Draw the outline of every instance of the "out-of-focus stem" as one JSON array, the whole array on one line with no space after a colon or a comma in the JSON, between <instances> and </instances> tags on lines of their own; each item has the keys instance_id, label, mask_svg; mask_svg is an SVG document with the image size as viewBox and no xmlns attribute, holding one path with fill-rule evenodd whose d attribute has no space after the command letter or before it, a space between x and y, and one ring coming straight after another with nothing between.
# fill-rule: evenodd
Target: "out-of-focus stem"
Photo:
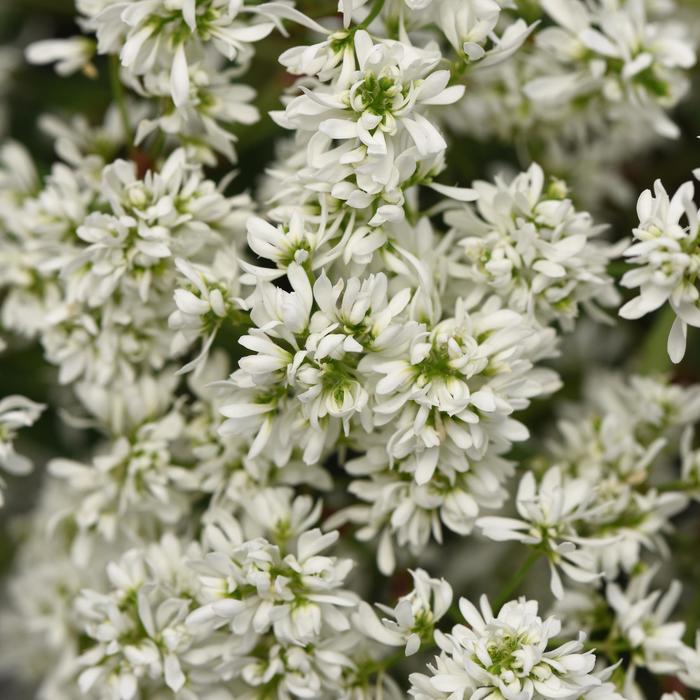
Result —
<instances>
[{"instance_id":1,"label":"out-of-focus stem","mask_svg":"<svg viewBox=\"0 0 700 700\"><path fill-rule=\"evenodd\" d=\"M493 609L496 614L505 603L509 601L520 586L530 569L539 558L540 552L536 550L531 552L527 559L505 585L496 599L494 604Z\"/></svg>"},{"instance_id":2,"label":"out-of-focus stem","mask_svg":"<svg viewBox=\"0 0 700 700\"><path fill-rule=\"evenodd\" d=\"M365 28L369 26L380 13L385 3L385 0L375 0L375 2L371 8L368 15L360 25L358 25L358 28Z\"/></svg>"},{"instance_id":3,"label":"out-of-focus stem","mask_svg":"<svg viewBox=\"0 0 700 700\"><path fill-rule=\"evenodd\" d=\"M133 147L133 135L129 118L123 86L120 77L120 64L118 54L113 54L109 56L109 70L111 91L121 119L127 146L131 150Z\"/></svg>"}]
</instances>

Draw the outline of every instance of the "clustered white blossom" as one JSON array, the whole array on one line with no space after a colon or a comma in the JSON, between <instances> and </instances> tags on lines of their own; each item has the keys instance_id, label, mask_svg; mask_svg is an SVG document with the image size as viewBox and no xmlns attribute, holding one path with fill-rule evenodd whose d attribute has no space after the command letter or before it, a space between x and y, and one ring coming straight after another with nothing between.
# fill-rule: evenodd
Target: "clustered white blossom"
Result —
<instances>
[{"instance_id":1,"label":"clustered white blossom","mask_svg":"<svg viewBox=\"0 0 700 700\"><path fill-rule=\"evenodd\" d=\"M487 537L496 541L518 540L549 560L552 593L558 599L557 612L573 629L594 633L601 621L598 598L607 600L617 619L605 644L615 654L628 650L633 662L620 677L625 697L643 697L635 688L635 670L639 665L655 673L687 673L692 656L683 642L683 623L663 626L681 592L679 581L674 583L655 613L654 609L660 594L646 595L657 566L645 569L644 552L669 560L672 553L668 541L673 534L671 518L686 509L696 483L690 466L697 457L691 448L692 426L700 416L700 396L697 386L683 388L660 378L633 376L623 382L618 376L592 375L585 404L565 410L558 427L559 435L551 439L540 464L522 476L516 496L517 517L485 516L475 522ZM680 481L674 481L674 462L680 458L684 466ZM617 581L621 573L632 581L624 594ZM586 586L563 586L560 570L572 581Z\"/></svg>"},{"instance_id":2,"label":"clustered white blossom","mask_svg":"<svg viewBox=\"0 0 700 700\"><path fill-rule=\"evenodd\" d=\"M683 489L667 491L658 487L673 480L673 458L684 454L686 462L691 459L688 442L690 426L700 418L700 394L697 387L683 388L657 378L631 376L629 381L599 373L589 379L587 404L566 411L559 422L559 435L551 440L542 465L522 475L516 498L518 518L489 516L478 519L477 524L487 537L498 541L517 540L542 551L550 561L553 593L559 598L565 593L557 569L577 581L590 582L602 576L613 581L621 571L631 572L639 563L643 549L668 556L666 537L671 532L670 519L689 504Z\"/></svg>"},{"instance_id":3,"label":"clustered white blossom","mask_svg":"<svg viewBox=\"0 0 700 700\"><path fill-rule=\"evenodd\" d=\"M519 698L576 698L588 696L590 691L602 685L601 679L593 672L596 660L592 651L583 652L583 637L550 649L550 639L557 637L562 625L554 616L543 620L538 615L538 603L522 599L506 603L495 616L486 596L482 596L479 610L465 598L460 599L459 609L468 626L456 624L449 633L437 635L436 640L441 652L430 669L432 675L412 674L410 695L419 700L459 697L502 697L508 700ZM605 697L614 698L609 692Z\"/></svg>"},{"instance_id":4,"label":"clustered white blossom","mask_svg":"<svg viewBox=\"0 0 700 700\"><path fill-rule=\"evenodd\" d=\"M641 0L544 0L528 4L529 18L541 21L532 40L510 59L492 70L474 74L475 83L450 119L452 127L480 138L514 140L549 170L570 179L579 200L597 205L606 198L628 203L635 192L619 174L619 163L642 153L663 138L676 138L680 131L667 112L685 96L688 89L687 69L694 65L696 59L691 18L683 17L683 9L675 2L645 2Z\"/></svg>"},{"instance_id":5,"label":"clustered white blossom","mask_svg":"<svg viewBox=\"0 0 700 700\"><path fill-rule=\"evenodd\" d=\"M700 327L700 294L696 281L700 259L700 247L697 205L693 203L694 187L693 181L685 182L670 198L661 181L654 182L654 192L646 189L640 196L637 203L639 227L634 229L634 243L624 252L634 267L625 273L620 283L627 288L639 288L639 295L620 308L620 315L628 319L637 319L668 302L676 316L668 337L668 354L674 363L680 362L685 354L688 325Z\"/></svg>"},{"instance_id":6,"label":"clustered white blossom","mask_svg":"<svg viewBox=\"0 0 700 700\"><path fill-rule=\"evenodd\" d=\"M25 47L27 62L105 82L114 99L99 125L82 116L43 115L39 125L54 143L58 160L49 169L9 139L0 146L0 342L14 357L38 346L57 449L44 460L29 432L46 404L14 394L0 399L0 469L23 475L31 469L28 453L47 464L35 509L16 523L20 544L0 612L0 668L34 686L38 700L643 700L644 673L700 688L700 639L694 649L683 621L667 621L681 598L681 583L648 592L700 500L700 451L693 426L700 420L700 386L675 383L670 376L580 368L583 399L566 404L548 401L565 384L570 347L585 343L586 323L606 324L594 337L601 345L614 324L624 288L640 288L618 313L636 319L668 302L678 317L668 340L671 360L683 359L687 325L698 326L698 209L689 182L670 198L658 181L639 201L634 243L612 232L595 211L606 197L623 200L630 185L618 180L619 161L655 141L678 135L670 112L686 93L696 53L669 0L339 0L332 16L316 16L324 3L243 0L75 0L80 36L41 39ZM455 133L514 141L527 165L470 182L453 182L454 157L474 170L470 153L453 153ZM272 163L242 176L231 170L238 123L278 136ZM546 598L517 597L531 567L546 563L555 604L551 616L539 615ZM282 67L258 83L256 61L272 54ZM0 53L0 97L18 51ZM616 285L616 267L624 255L631 265Z\"/></svg>"},{"instance_id":7,"label":"clustered white blossom","mask_svg":"<svg viewBox=\"0 0 700 700\"><path fill-rule=\"evenodd\" d=\"M612 307L619 303L618 295L606 269L608 262L619 254L609 244L590 239L599 236L605 227L593 223L589 213L577 211L569 198L566 183L554 179L547 188L542 167L534 164L508 183L498 178L495 184L480 181L473 186L479 197L474 205L448 211L445 216L460 252L449 269L453 277L470 281L475 291L487 289L501 296L510 308L533 314L542 325L556 321L570 331L582 305L593 316L601 317L599 306Z\"/></svg>"}]
</instances>

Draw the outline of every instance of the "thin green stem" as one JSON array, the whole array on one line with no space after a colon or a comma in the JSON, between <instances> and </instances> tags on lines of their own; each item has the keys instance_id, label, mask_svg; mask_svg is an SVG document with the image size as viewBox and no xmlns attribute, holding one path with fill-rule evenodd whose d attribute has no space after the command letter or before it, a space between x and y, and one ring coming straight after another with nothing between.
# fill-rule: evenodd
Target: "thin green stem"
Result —
<instances>
[{"instance_id":1,"label":"thin green stem","mask_svg":"<svg viewBox=\"0 0 700 700\"><path fill-rule=\"evenodd\" d=\"M522 565L502 588L492 607L496 615L501 607L512 598L513 593L518 589L528 572L540 556L540 551L534 550ZM464 621L457 603L453 603L446 614L457 624L463 624Z\"/></svg>"},{"instance_id":2,"label":"thin green stem","mask_svg":"<svg viewBox=\"0 0 700 700\"><path fill-rule=\"evenodd\" d=\"M381 666L381 670L386 670L390 668L399 662L406 658L405 652L403 646L400 650L383 659L379 662Z\"/></svg>"},{"instance_id":3,"label":"thin green stem","mask_svg":"<svg viewBox=\"0 0 700 700\"><path fill-rule=\"evenodd\" d=\"M540 555L540 551L532 551L526 560L505 585L496 599L492 609L497 613L504 604L509 601L520 586L529 571L538 559Z\"/></svg>"},{"instance_id":4,"label":"thin green stem","mask_svg":"<svg viewBox=\"0 0 700 700\"><path fill-rule=\"evenodd\" d=\"M131 126L126 103L124 89L120 77L120 66L119 57L116 53L109 56L109 68L110 84L113 98L118 110L122 124L127 147L133 149L133 134Z\"/></svg>"},{"instance_id":5,"label":"thin green stem","mask_svg":"<svg viewBox=\"0 0 700 700\"><path fill-rule=\"evenodd\" d=\"M152 143L150 149L150 154L152 161L156 162L162 153L165 146L166 139L164 131L161 129L159 129L157 134Z\"/></svg>"},{"instance_id":6,"label":"thin green stem","mask_svg":"<svg viewBox=\"0 0 700 700\"><path fill-rule=\"evenodd\" d=\"M458 56L457 60L453 62L450 62L450 82L459 83L467 70L468 62L465 56Z\"/></svg>"},{"instance_id":7,"label":"thin green stem","mask_svg":"<svg viewBox=\"0 0 700 700\"><path fill-rule=\"evenodd\" d=\"M365 20L357 26L357 29L363 29L368 27L380 13L385 3L385 0L376 0L371 8L369 13Z\"/></svg>"},{"instance_id":8,"label":"thin green stem","mask_svg":"<svg viewBox=\"0 0 700 700\"><path fill-rule=\"evenodd\" d=\"M419 214L411 206L406 200L404 203L404 209L406 217L408 221L412 226L416 225L419 218Z\"/></svg>"}]
</instances>

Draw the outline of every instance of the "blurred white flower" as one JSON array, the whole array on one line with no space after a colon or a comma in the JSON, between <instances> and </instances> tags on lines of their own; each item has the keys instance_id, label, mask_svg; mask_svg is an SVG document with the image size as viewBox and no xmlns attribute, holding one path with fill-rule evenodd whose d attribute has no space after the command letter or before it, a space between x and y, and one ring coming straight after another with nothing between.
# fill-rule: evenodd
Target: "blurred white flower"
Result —
<instances>
[{"instance_id":1,"label":"blurred white flower","mask_svg":"<svg viewBox=\"0 0 700 700\"><path fill-rule=\"evenodd\" d=\"M667 622L677 604L681 594L681 584L674 580L665 592L658 590L649 593L649 587L659 567L654 566L631 578L625 589L615 583L608 584L605 591L607 600L614 612L618 636L630 646L631 662L627 670L626 687L635 688L635 672L638 667L649 669L652 673L673 674L684 671L688 650L682 640L685 630L685 622Z\"/></svg>"},{"instance_id":2,"label":"blurred white flower","mask_svg":"<svg viewBox=\"0 0 700 700\"><path fill-rule=\"evenodd\" d=\"M11 395L0 400L0 467L14 475L25 475L31 471L32 463L29 458L16 452L13 444L18 432L23 428L32 426L39 418L47 406L35 402L23 396L17 395ZM3 490L4 482L0 478L0 508L4 501Z\"/></svg>"},{"instance_id":3,"label":"blurred white flower","mask_svg":"<svg viewBox=\"0 0 700 700\"><path fill-rule=\"evenodd\" d=\"M95 52L95 42L85 37L78 36L73 38L59 40L51 39L34 42L27 47L25 54L28 61L35 64L56 63L56 71L59 75L67 76L81 69L89 74L94 74L95 68L89 64Z\"/></svg>"},{"instance_id":4,"label":"blurred white flower","mask_svg":"<svg viewBox=\"0 0 700 700\"><path fill-rule=\"evenodd\" d=\"M586 100L591 95L601 94L604 102L615 104L627 102L636 107L637 113L663 136L677 137L679 129L666 115L664 109L676 103L687 89L687 81L683 71L694 65L696 59L693 45L682 25L674 21L654 22L647 20L644 0L625 0L585 4L579 0L544 0L542 6L556 24L537 34L538 45L554 59L549 74L532 80L522 88L532 100L553 107L570 100Z\"/></svg>"}]
</instances>

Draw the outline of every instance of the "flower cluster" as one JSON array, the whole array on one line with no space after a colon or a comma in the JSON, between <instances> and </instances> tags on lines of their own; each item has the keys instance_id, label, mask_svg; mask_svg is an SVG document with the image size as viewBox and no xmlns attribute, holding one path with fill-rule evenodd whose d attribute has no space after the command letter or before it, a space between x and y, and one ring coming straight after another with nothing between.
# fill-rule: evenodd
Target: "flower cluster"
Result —
<instances>
[{"instance_id":1,"label":"flower cluster","mask_svg":"<svg viewBox=\"0 0 700 700\"><path fill-rule=\"evenodd\" d=\"M558 568L576 581L590 582L601 576L613 581L620 571L631 572L640 562L644 549L663 554L668 552L666 537L670 531L670 519L685 508L688 502L684 480L673 482L673 459L683 452L687 463L692 459L688 450L689 433L681 440L683 427L695 423L700 415L700 395L695 387L683 389L659 379L632 377L627 383L615 377L591 376L588 404L566 411L559 424L559 436L551 440L544 464L551 463L537 483L536 471L528 471L521 478L516 499L518 518L491 516L481 517L476 523L488 538L499 541L516 540L545 553L551 566L553 593L562 598L564 591ZM605 392L599 390L600 383L608 383ZM692 484L692 476L687 475L687 484Z\"/></svg>"},{"instance_id":2,"label":"flower cluster","mask_svg":"<svg viewBox=\"0 0 700 700\"><path fill-rule=\"evenodd\" d=\"M501 296L509 307L522 312L531 312L544 326L554 320L570 330L581 306L593 315L600 312L596 305L612 307L619 303L618 295L606 269L608 262L619 255L613 246L590 239L599 236L604 227L594 225L588 213L577 211L569 198L566 183L554 179L546 188L543 170L536 163L509 183L497 178L495 184L479 182L473 186L479 197L474 206L449 211L445 216L460 252L450 270L455 279L466 279L473 290L488 289Z\"/></svg>"},{"instance_id":3,"label":"flower cluster","mask_svg":"<svg viewBox=\"0 0 700 700\"><path fill-rule=\"evenodd\" d=\"M694 187L693 182L686 182L670 198L659 179L654 184L654 192L646 190L641 194L637 203L639 227L634 229L634 242L624 253L635 267L624 274L621 284L629 288L639 288L639 295L620 308L620 315L628 319L637 319L668 302L677 316L668 337L668 354L673 362L679 363L685 354L688 325L700 327L700 295L696 282L700 252L697 206L693 203Z\"/></svg>"},{"instance_id":4,"label":"flower cluster","mask_svg":"<svg viewBox=\"0 0 700 700\"><path fill-rule=\"evenodd\" d=\"M85 697L115 697L126 700L137 697L139 692L155 692L166 687L176 693L186 686L193 687L188 696L196 698L197 674L194 670L198 657L196 640L184 624L196 590L195 576L181 566L183 554L180 543L172 536L166 536L158 543L153 543L146 548L129 550L116 562L110 562L106 570L109 588L107 593L88 589L82 591L76 602L77 613L84 623L86 634L94 643L75 661L79 671L78 686ZM197 556L191 547L186 555Z\"/></svg>"},{"instance_id":5,"label":"flower cluster","mask_svg":"<svg viewBox=\"0 0 700 700\"><path fill-rule=\"evenodd\" d=\"M664 136L678 136L678 128L664 115L664 109L678 101L688 86L682 71L695 63L694 51L681 26L671 21L660 24L647 21L644 3L634 0L592 3L590 8L578 0L547 0L541 4L557 26L544 29L536 39L546 54L554 59L551 73L532 80L523 88L530 98L555 108L562 103L583 102L584 111L590 108L592 102L598 110L603 102L605 111L614 111L618 104L638 107L656 130Z\"/></svg>"},{"instance_id":6,"label":"flower cluster","mask_svg":"<svg viewBox=\"0 0 700 700\"><path fill-rule=\"evenodd\" d=\"M5 283L13 282L2 310L5 327L19 334L39 338L49 361L60 367L59 382L70 383L80 380L103 385L118 377L132 379L144 369L160 370L168 360L185 353L193 339L170 337L167 318L175 311L172 294L182 283L175 261L181 255L212 270L209 274L216 279L216 261L221 245L237 246L236 234L250 208L247 196L224 197L213 182L205 178L200 164L188 162L184 149L175 150L158 170L148 170L142 178L134 161L117 160L107 166L96 157L73 153L78 163L56 164L42 187L36 185L30 162L19 148L6 151L6 162L20 182L8 182L6 212L7 240L0 251L0 265L9 271ZM235 275L222 278L229 307L224 313L234 311ZM79 145L71 144L65 150L77 149ZM32 186L39 191L25 192Z\"/></svg>"},{"instance_id":7,"label":"flower cluster","mask_svg":"<svg viewBox=\"0 0 700 700\"><path fill-rule=\"evenodd\" d=\"M669 621L681 595L681 585L677 580L671 581L665 592L658 590L650 591L650 587L659 567L651 567L634 574L624 588L616 583L609 583L603 591L585 588L570 591L557 605L557 615L566 616L569 625L591 635L591 646L599 646L609 657L624 653L629 655L630 662L622 679L621 690L625 698L643 697L638 680L638 670L643 669L653 673L678 675L689 688L700 688L695 670L696 651L684 643L685 624L681 621ZM606 640L595 641L600 624L610 626Z\"/></svg>"},{"instance_id":8,"label":"flower cluster","mask_svg":"<svg viewBox=\"0 0 700 700\"><path fill-rule=\"evenodd\" d=\"M91 62L95 53L112 57L125 82L136 92L151 103L148 113L139 120L135 142L140 143L157 130L211 161L218 152L233 161L235 137L230 128L233 123L253 124L259 119L258 110L250 103L255 97L255 90L249 86L231 82L247 71L254 53L253 44L267 37L275 26L275 16L264 13L264 7L225 0L194 1L144 0L93 2L89 0L79 0L77 4L83 28L96 38L80 36L65 40L47 40L34 43L28 48L27 57L33 63L56 63L57 72L64 75L81 69L91 74L96 70Z\"/></svg>"},{"instance_id":9,"label":"flower cluster","mask_svg":"<svg viewBox=\"0 0 700 700\"><path fill-rule=\"evenodd\" d=\"M463 597L458 606L468 626L457 624L449 634L441 635L436 639L441 652L431 670L432 675L416 674L411 675L411 696L419 700L435 700L454 697L502 697L508 700L519 698L533 699L594 697L590 691L602 685L601 679L593 673L596 659L592 651L583 652L583 638L550 648L550 640L559 634L561 623L554 616L543 620L538 615L538 603L522 599L506 603L495 616L485 595L480 600L480 610ZM609 692L605 697L615 697Z\"/></svg>"},{"instance_id":10,"label":"flower cluster","mask_svg":"<svg viewBox=\"0 0 700 700\"><path fill-rule=\"evenodd\" d=\"M619 163L647 151L661 139L678 137L680 131L669 113L688 91L687 69L696 62L695 43L692 38L692 18L683 16L683 8L673 2L643 2L639 0L553 0L529 4L529 17L540 19L532 40L506 62L489 71L474 73L475 84L450 120L452 127L484 139L516 140L549 170L558 173L574 184L578 199L598 205L609 198L627 204L635 192L619 173Z\"/></svg>"},{"instance_id":11,"label":"flower cluster","mask_svg":"<svg viewBox=\"0 0 700 700\"><path fill-rule=\"evenodd\" d=\"M12 524L17 546L0 611L0 665L44 700L514 700L636 700L699 687L700 649L691 647L699 604L681 597L681 583L699 575L693 553L700 496L700 386L688 361L681 381L632 328L615 328L622 287L640 290L618 313L634 320L669 303L677 317L667 344L673 362L683 359L687 325L698 326L698 211L689 182L670 198L659 182L639 197L633 243L609 221L608 202L625 203L631 188L620 162L679 132L670 113L689 87L695 51L672 0L544 0L540 3L491 0L269 0L76 0L77 37L40 39L41 24L27 26L26 70L84 85L91 79L113 97L102 115L42 116L38 125L56 147L53 164L12 139L0 144L0 327L3 362L0 405L0 469L20 475L41 464L34 510ZM0 96L10 89L22 50L0 49ZM662 561L675 579L664 596L650 587ZM472 138L504 141L496 157ZM13 497L3 514L25 507ZM549 400L563 386L567 402ZM552 615L539 614L554 597Z\"/></svg>"}]
</instances>

